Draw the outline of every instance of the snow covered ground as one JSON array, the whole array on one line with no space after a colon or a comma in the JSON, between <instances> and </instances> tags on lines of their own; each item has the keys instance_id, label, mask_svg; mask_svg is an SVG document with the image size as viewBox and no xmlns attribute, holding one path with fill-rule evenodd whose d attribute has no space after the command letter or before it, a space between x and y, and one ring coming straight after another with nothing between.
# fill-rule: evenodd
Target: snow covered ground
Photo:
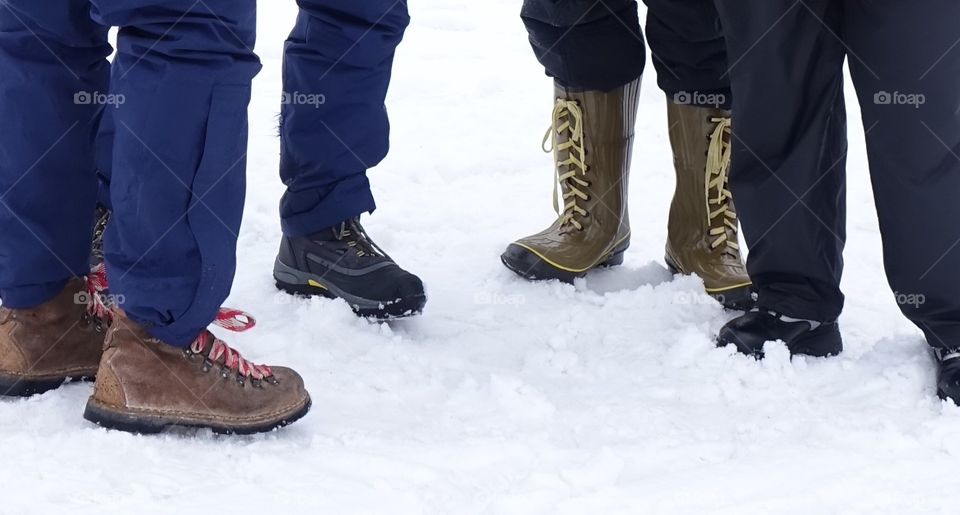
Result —
<instances>
[{"instance_id":1,"label":"snow covered ground","mask_svg":"<svg viewBox=\"0 0 960 515\"><path fill-rule=\"evenodd\" d=\"M365 222L370 233L401 263L425 277L432 298L420 319L384 324L357 320L342 302L294 300L276 292L269 274L280 234L276 208L281 192L275 122L280 94L281 47L296 12L293 0L263 0L258 49L266 66L256 83L252 114L250 185L237 284L228 305L252 311L261 321L256 331L229 339L253 359L298 367L310 385L316 407L306 419L282 432L258 437L228 438L190 432L143 438L95 428L80 418L91 385L80 384L28 400L0 401L0 513L222 513L226 509L265 513L396 514L656 514L664 513L795 514L954 513L960 477L960 409L940 403L933 393L934 368L917 330L901 318L885 282L860 127L851 124L847 309L841 321L847 349L840 359L788 359L785 348L774 349L762 364L713 347L713 335L730 316L703 294L697 278L672 279L661 261L673 181L663 101L651 71L644 88L632 187L633 241L625 267L596 274L575 286L524 283L501 266L497 255L510 240L540 229L552 220L550 158L539 150L540 138L550 119L551 89L528 48L515 0L419 0L410 3L414 20L399 56L390 102L394 131L392 155L371 174L381 208Z\"/></svg>"}]
</instances>

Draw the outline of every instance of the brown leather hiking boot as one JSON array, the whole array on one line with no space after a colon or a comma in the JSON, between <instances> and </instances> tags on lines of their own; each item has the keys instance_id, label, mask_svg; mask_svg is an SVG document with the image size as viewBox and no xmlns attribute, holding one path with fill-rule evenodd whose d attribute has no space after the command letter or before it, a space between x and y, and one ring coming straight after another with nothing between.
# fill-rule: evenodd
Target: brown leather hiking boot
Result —
<instances>
[{"instance_id":1,"label":"brown leather hiking boot","mask_svg":"<svg viewBox=\"0 0 960 515\"><path fill-rule=\"evenodd\" d=\"M292 370L252 364L206 330L186 349L172 347L150 336L145 330L119 311L108 333L93 395L88 402L84 416L88 420L108 428L137 433L157 433L170 426L209 428L217 433L246 434L265 432L287 425L303 417L309 410L311 401L300 376ZM222 310L215 324L237 332L251 328L255 323L251 316L237 311Z\"/></svg>"},{"instance_id":2,"label":"brown leather hiking boot","mask_svg":"<svg viewBox=\"0 0 960 515\"><path fill-rule=\"evenodd\" d=\"M639 79L610 92L591 91L576 92L557 87L552 127L543 141L552 140L558 184L563 202L560 206L555 190L553 203L559 218L546 230L510 244L502 256L502 261L509 269L526 278L536 280L556 279L569 282L595 268L621 264L630 239L630 231L627 201L628 177L631 159L640 83Z\"/></svg>"},{"instance_id":3,"label":"brown leather hiking boot","mask_svg":"<svg viewBox=\"0 0 960 515\"><path fill-rule=\"evenodd\" d=\"M738 219L728 184L731 159L731 114L727 110L676 104L668 101L668 113L677 179L676 191L670 211L665 261L674 273L695 274L703 279L707 293L716 298L726 307L733 309L749 309L754 301L751 281L744 266L738 242Z\"/></svg>"},{"instance_id":4,"label":"brown leather hiking boot","mask_svg":"<svg viewBox=\"0 0 960 515\"><path fill-rule=\"evenodd\" d=\"M94 300L95 292L88 291L89 282L76 278L69 281L61 293L51 300L33 309L14 309L0 308L0 396L29 396L55 389L71 379L92 379L96 374L102 351L106 321L98 317Z\"/></svg>"}]
</instances>

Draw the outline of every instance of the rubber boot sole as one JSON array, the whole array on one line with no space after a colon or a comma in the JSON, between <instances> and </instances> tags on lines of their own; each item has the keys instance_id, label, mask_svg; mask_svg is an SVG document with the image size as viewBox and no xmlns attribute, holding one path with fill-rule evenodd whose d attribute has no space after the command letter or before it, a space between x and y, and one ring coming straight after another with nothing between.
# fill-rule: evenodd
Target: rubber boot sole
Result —
<instances>
[{"instance_id":1,"label":"rubber boot sole","mask_svg":"<svg viewBox=\"0 0 960 515\"><path fill-rule=\"evenodd\" d=\"M59 388L65 384L75 380L89 382L94 381L93 375L74 378L70 377L44 378L30 379L19 376L0 374L0 397L28 397L45 393Z\"/></svg>"},{"instance_id":2,"label":"rubber boot sole","mask_svg":"<svg viewBox=\"0 0 960 515\"><path fill-rule=\"evenodd\" d=\"M84 414L85 419L104 428L138 434L156 434L175 427L188 428L208 429L217 434L236 435L246 435L270 432L292 424L305 416L311 408L312 402L308 397L305 406L281 419L246 425L230 425L195 419L178 418L117 409L106 406L91 398L88 402Z\"/></svg>"},{"instance_id":3,"label":"rubber boot sole","mask_svg":"<svg viewBox=\"0 0 960 515\"><path fill-rule=\"evenodd\" d=\"M707 294L719 302L726 309L738 311L748 311L754 307L756 303L756 299L755 292L752 285L737 287L721 291L706 291ZM671 274L676 275L686 275L674 261L671 257L665 256L665 262Z\"/></svg>"},{"instance_id":4,"label":"rubber boot sole","mask_svg":"<svg viewBox=\"0 0 960 515\"><path fill-rule=\"evenodd\" d=\"M372 299L367 299L350 294L325 281L322 277L295 269L284 264L279 259L275 261L274 276L277 288L287 293L298 296L311 297L317 296L332 299L344 299L354 312L360 317L386 320L411 317L421 314L426 304L427 298L425 293L406 297L389 302Z\"/></svg>"},{"instance_id":5,"label":"rubber boot sole","mask_svg":"<svg viewBox=\"0 0 960 515\"><path fill-rule=\"evenodd\" d=\"M573 283L575 279L586 276L588 272L595 269L612 267L622 265L624 261L624 255L629 246L628 241L617 246L607 257L591 268L581 271L572 271L556 267L545 260L529 249L515 243L510 244L507 249L501 256L501 260L507 268L525 279L535 281L558 280L565 283Z\"/></svg>"}]
</instances>

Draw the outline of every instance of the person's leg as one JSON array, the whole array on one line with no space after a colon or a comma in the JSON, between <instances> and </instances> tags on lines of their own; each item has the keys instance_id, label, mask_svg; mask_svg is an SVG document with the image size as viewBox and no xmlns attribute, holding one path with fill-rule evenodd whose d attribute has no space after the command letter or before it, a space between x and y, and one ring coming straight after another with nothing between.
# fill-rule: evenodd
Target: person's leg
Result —
<instances>
[{"instance_id":1,"label":"person's leg","mask_svg":"<svg viewBox=\"0 0 960 515\"><path fill-rule=\"evenodd\" d=\"M376 209L366 172L387 156L389 144L389 123L384 102L390 80L395 51L409 22L406 0L298 0L300 10L295 27L286 44L283 64L284 98L281 115L281 177L287 188L280 206L284 234L293 237L306 236Z\"/></svg>"},{"instance_id":2,"label":"person's leg","mask_svg":"<svg viewBox=\"0 0 960 515\"><path fill-rule=\"evenodd\" d=\"M736 343L742 352L760 353L764 341L782 339L796 352L831 354L840 351L840 339L835 322L843 306L843 297L839 289L845 233L845 177L846 129L842 79L844 47L836 38L842 19L842 5L830 0L819 0L802 5L786 0L716 0L728 45L734 118L731 184L749 249L748 270L758 290L760 311L734 321L721 332L719 344ZM809 339L817 340L815 349L808 348Z\"/></svg>"},{"instance_id":3,"label":"person's leg","mask_svg":"<svg viewBox=\"0 0 960 515\"><path fill-rule=\"evenodd\" d=\"M84 417L100 425L126 431L155 432L173 425L204 427L220 432L258 432L282 426L304 415L311 404L300 377L293 370L253 365L206 329L212 322L233 331L250 329L255 321L241 312L221 308L234 279L237 237L244 204L247 139L247 113L252 80L261 67L255 52L256 0L207 0L199 4L191 0L92 0L94 21L120 27L111 94L124 100L114 114L115 128L110 189L114 215L105 241L107 270L120 308L107 335L93 396L89 399Z\"/></svg>"},{"instance_id":4,"label":"person's leg","mask_svg":"<svg viewBox=\"0 0 960 515\"><path fill-rule=\"evenodd\" d=\"M111 197L115 216L107 231L106 259L113 290L124 298L123 308L129 317L147 327L152 335L172 345L187 346L213 319L231 288L235 266L235 250L245 191L247 105L250 99L250 82L261 66L253 53L255 6L251 0L236 2L221 0L190 8L190 2L173 2L168 10L158 9L156 0L95 0L92 15L100 23L121 27L111 93L125 102L113 114L116 130L112 152ZM171 37L159 38L153 27L169 28ZM210 11L227 16L219 21Z\"/></svg>"},{"instance_id":5,"label":"person's leg","mask_svg":"<svg viewBox=\"0 0 960 515\"><path fill-rule=\"evenodd\" d=\"M960 351L960 226L960 203L956 200L960 187L960 51L956 47L960 3L950 0L935 0L908 4L894 0L848 0L843 37L850 49L850 67L861 105L873 185L884 246L884 266L903 313L923 331L930 345L943 357ZM960 384L953 384L947 393L960 401ZM960 382L960 371L951 381Z\"/></svg>"},{"instance_id":6,"label":"person's leg","mask_svg":"<svg viewBox=\"0 0 960 515\"><path fill-rule=\"evenodd\" d=\"M29 395L54 389L69 378L93 377L98 367L104 337L94 329L104 323L93 318L98 313L81 277L88 275L96 186L93 142L108 90L107 29L89 19L89 0L11 0L0 4L0 118L5 127L0 132L0 296L0 396Z\"/></svg>"},{"instance_id":7,"label":"person's leg","mask_svg":"<svg viewBox=\"0 0 960 515\"><path fill-rule=\"evenodd\" d=\"M601 3L590 0L524 0L521 15L529 35L530 43L537 58L544 67L547 75L553 78L559 87L582 91L593 90L607 92L639 79L645 69L645 46L638 16L637 0L614 0Z\"/></svg>"},{"instance_id":8,"label":"person's leg","mask_svg":"<svg viewBox=\"0 0 960 515\"><path fill-rule=\"evenodd\" d=\"M278 288L291 293L343 298L361 317L390 318L419 314L427 301L422 280L400 267L372 241L360 223L360 215L376 209L366 172L386 157L389 145L389 123L384 103L390 81L395 52L409 22L406 0L299 0L300 11L295 28L286 43L283 68L284 100L281 117L281 176L287 188L280 206L283 236L273 273Z\"/></svg>"},{"instance_id":9,"label":"person's leg","mask_svg":"<svg viewBox=\"0 0 960 515\"><path fill-rule=\"evenodd\" d=\"M0 117L5 125L0 140L0 246L0 297L7 308L33 308L57 295L71 277L81 277L87 274L96 189L93 141L104 106L98 102L108 91L109 64L106 59L111 50L107 40L107 29L89 19L89 0L59 0L48 2L14 0L0 4L0 67L4 76L0 83Z\"/></svg>"},{"instance_id":10,"label":"person's leg","mask_svg":"<svg viewBox=\"0 0 960 515\"><path fill-rule=\"evenodd\" d=\"M551 133L560 198L553 198L558 218L548 229L511 243L501 257L505 266L524 278L570 281L598 267L620 264L630 243L630 230L627 205L627 188L641 76L645 65L645 49L635 1L628 0L600 3L583 0L556 2L549 0L526 0L521 13L535 53L554 82L554 107Z\"/></svg>"},{"instance_id":11,"label":"person's leg","mask_svg":"<svg viewBox=\"0 0 960 515\"><path fill-rule=\"evenodd\" d=\"M644 0L648 7L647 34L660 87L665 92L668 106L668 123L677 180L669 217L666 262L675 273L695 274L703 279L706 291L730 309L748 309L754 303L751 283L744 266L738 242L738 220L728 185L731 151L731 114L729 109L732 98L727 72L727 55L718 12L712 0L677 2L673 0Z\"/></svg>"},{"instance_id":12,"label":"person's leg","mask_svg":"<svg viewBox=\"0 0 960 515\"><path fill-rule=\"evenodd\" d=\"M648 7L646 23L646 35L653 56L651 61L657 72L657 83L670 100L682 105L693 105L701 107L729 109L733 98L730 86L726 45L721 22L714 0L689 0L681 2L674 0L643 0Z\"/></svg>"}]
</instances>

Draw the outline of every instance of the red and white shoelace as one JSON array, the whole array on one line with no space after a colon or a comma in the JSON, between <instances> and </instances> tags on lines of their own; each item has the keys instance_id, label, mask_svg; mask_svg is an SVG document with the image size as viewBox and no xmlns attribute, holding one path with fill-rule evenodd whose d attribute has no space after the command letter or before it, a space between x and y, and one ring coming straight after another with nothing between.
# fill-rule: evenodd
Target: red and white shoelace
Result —
<instances>
[{"instance_id":1,"label":"red and white shoelace","mask_svg":"<svg viewBox=\"0 0 960 515\"><path fill-rule=\"evenodd\" d=\"M256 365L246 359L237 351L208 331L204 331L191 345L189 350L194 354L202 356L208 350L206 357L210 362L221 363L228 369L236 371L241 377L249 378L259 381L273 376L272 370L267 365ZM239 310L221 308L213 324L233 332L244 332L256 326L256 320L249 314Z\"/></svg>"},{"instance_id":2,"label":"red and white shoelace","mask_svg":"<svg viewBox=\"0 0 960 515\"><path fill-rule=\"evenodd\" d=\"M86 285L87 299L87 312L90 316L102 321L108 325L112 324L114 315L112 309L112 300L107 292L109 287L107 278L105 265L101 262L91 270L85 281Z\"/></svg>"},{"instance_id":3,"label":"red and white shoelace","mask_svg":"<svg viewBox=\"0 0 960 515\"><path fill-rule=\"evenodd\" d=\"M272 370L267 365L256 365L246 359L237 351L208 331L203 331L191 345L189 349L193 354L202 356L209 349L205 356L210 362L221 363L228 369L236 371L240 376L260 381L274 376ZM86 279L87 299L87 311L89 315L105 322L110 326L114 317L112 299L108 293L109 285L104 264L100 263L92 269ZM221 308L213 324L233 332L244 332L255 327L256 321L252 315L237 309Z\"/></svg>"}]
</instances>

